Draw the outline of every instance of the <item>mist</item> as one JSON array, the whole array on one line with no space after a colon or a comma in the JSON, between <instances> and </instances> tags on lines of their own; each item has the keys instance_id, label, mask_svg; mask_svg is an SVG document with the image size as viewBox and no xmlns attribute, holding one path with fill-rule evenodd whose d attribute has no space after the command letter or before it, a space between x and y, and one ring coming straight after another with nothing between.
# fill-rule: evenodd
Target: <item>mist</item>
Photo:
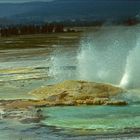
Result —
<instances>
[{"instance_id":1,"label":"mist","mask_svg":"<svg viewBox=\"0 0 140 140\"><path fill-rule=\"evenodd\" d=\"M85 39L81 41L81 45L79 53L77 57L78 61L78 65L79 79L86 80L101 82L105 82L121 86L121 87L132 88L136 88L140 86L140 78L139 74L140 68L140 59L139 55L140 49L140 39L139 26L127 27L122 26L119 26L115 27L103 27L98 32L87 34Z\"/></svg>"}]
</instances>

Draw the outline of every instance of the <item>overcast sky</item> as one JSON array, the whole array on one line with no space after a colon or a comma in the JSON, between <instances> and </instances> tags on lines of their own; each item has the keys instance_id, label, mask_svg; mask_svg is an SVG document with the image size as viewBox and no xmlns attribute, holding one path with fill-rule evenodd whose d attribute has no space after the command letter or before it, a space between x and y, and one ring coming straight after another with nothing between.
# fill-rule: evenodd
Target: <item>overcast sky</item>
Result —
<instances>
[{"instance_id":1,"label":"overcast sky","mask_svg":"<svg viewBox=\"0 0 140 140\"><path fill-rule=\"evenodd\" d=\"M44 2L54 1L52 0L0 0L0 3L19 3L26 2L39 1L46 1Z\"/></svg>"}]
</instances>

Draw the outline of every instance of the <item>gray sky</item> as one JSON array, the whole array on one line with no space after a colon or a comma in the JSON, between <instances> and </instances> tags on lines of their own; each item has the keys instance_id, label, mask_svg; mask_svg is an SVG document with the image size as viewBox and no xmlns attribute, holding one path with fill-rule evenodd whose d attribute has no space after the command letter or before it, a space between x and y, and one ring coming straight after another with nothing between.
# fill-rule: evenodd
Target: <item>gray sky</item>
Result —
<instances>
[{"instance_id":1,"label":"gray sky","mask_svg":"<svg viewBox=\"0 0 140 140\"><path fill-rule=\"evenodd\" d=\"M26 2L39 1L46 1L44 2L54 1L52 0L0 0L0 3L19 3Z\"/></svg>"}]
</instances>

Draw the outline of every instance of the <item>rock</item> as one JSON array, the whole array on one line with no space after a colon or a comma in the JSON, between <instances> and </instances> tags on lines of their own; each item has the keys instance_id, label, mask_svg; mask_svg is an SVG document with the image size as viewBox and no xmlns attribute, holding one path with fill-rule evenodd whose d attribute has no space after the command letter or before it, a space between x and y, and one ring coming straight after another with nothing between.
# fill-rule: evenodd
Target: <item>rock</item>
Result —
<instances>
[{"instance_id":1,"label":"rock","mask_svg":"<svg viewBox=\"0 0 140 140\"><path fill-rule=\"evenodd\" d=\"M24 124L37 123L41 122L40 121L40 119L38 118L24 118L26 119L21 119L20 122Z\"/></svg>"},{"instance_id":2,"label":"rock","mask_svg":"<svg viewBox=\"0 0 140 140\"><path fill-rule=\"evenodd\" d=\"M109 101L104 104L106 105L112 105L119 106L123 106L129 104L125 101Z\"/></svg>"},{"instance_id":3,"label":"rock","mask_svg":"<svg viewBox=\"0 0 140 140\"><path fill-rule=\"evenodd\" d=\"M5 104L4 102L2 106L5 108L10 109L25 109L26 108L27 109L33 107L44 107L49 103L45 100L34 100L28 99L30 100L26 99L28 100L17 100L9 101L5 101Z\"/></svg>"},{"instance_id":4,"label":"rock","mask_svg":"<svg viewBox=\"0 0 140 140\"><path fill-rule=\"evenodd\" d=\"M45 107L48 106L62 106L91 105L127 105L127 102L123 101L114 100L115 98L116 97L124 92L124 90L118 87L113 86L108 84L99 83L82 81L64 81L64 82L50 86L42 87L31 92L31 94L37 97L37 99L35 100L30 99L24 100L18 99L20 100L12 100L0 101L0 106L4 108L14 110L12 109L19 110L23 109L27 110L31 108ZM9 116L13 117L15 116L11 115ZM27 122L28 120L30 118L27 118Z\"/></svg>"},{"instance_id":5,"label":"rock","mask_svg":"<svg viewBox=\"0 0 140 140\"><path fill-rule=\"evenodd\" d=\"M41 109L37 109L33 107L26 109L4 109L3 112L5 113L1 114L0 115L1 115L1 119L6 120L12 119L13 120L17 120L21 122L22 123L37 123L41 121L43 119L44 119L42 112L42 111Z\"/></svg>"},{"instance_id":6,"label":"rock","mask_svg":"<svg viewBox=\"0 0 140 140\"><path fill-rule=\"evenodd\" d=\"M34 111L34 115L33 112L31 116L27 116L27 117L21 119L20 122L23 123L39 123L43 118L44 120L44 117L42 113L42 110L40 109L38 109Z\"/></svg>"},{"instance_id":7,"label":"rock","mask_svg":"<svg viewBox=\"0 0 140 140\"><path fill-rule=\"evenodd\" d=\"M72 81L65 81L61 83L54 85L50 86L42 87L31 92L31 94L35 96L39 99L41 100L45 99L50 105L79 105L83 104L88 105L105 105L103 104L109 105L112 103L112 105L115 105L115 102L111 102L111 98L120 94L124 92L124 90L118 87L113 86L108 84L99 83L82 81L74 81L70 80ZM116 104L121 105L125 103L123 102L116 101Z\"/></svg>"},{"instance_id":8,"label":"rock","mask_svg":"<svg viewBox=\"0 0 140 140\"><path fill-rule=\"evenodd\" d=\"M42 87L38 89L31 92L31 94L37 97L37 98L44 99L44 98L50 100L50 96L51 98L51 100L64 99L64 98L69 96L77 98L81 98L95 97L104 98L116 95L123 92L123 89L119 88L120 87L115 87L111 85L107 84L97 83L93 82L79 81L64 81L64 82L51 86Z\"/></svg>"}]
</instances>

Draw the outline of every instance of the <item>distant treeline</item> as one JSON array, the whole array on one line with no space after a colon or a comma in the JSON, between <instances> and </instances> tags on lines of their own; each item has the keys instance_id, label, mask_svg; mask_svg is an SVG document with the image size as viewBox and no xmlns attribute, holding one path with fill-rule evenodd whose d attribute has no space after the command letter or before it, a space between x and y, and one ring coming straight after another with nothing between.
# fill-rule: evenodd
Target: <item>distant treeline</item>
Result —
<instances>
[{"instance_id":1,"label":"distant treeline","mask_svg":"<svg viewBox=\"0 0 140 140\"><path fill-rule=\"evenodd\" d=\"M109 24L110 25L119 25L132 26L140 23L140 19L135 18L131 18L127 17L124 19L116 19L118 20L114 19L98 20L86 19L88 20L66 20L58 22L60 24L62 24L66 27L89 27L100 26Z\"/></svg>"},{"instance_id":2,"label":"distant treeline","mask_svg":"<svg viewBox=\"0 0 140 140\"><path fill-rule=\"evenodd\" d=\"M39 34L53 33L68 32L75 32L75 30L73 30L73 27L85 27L96 26L100 26L108 24L115 25L119 25L132 26L140 23L140 20L139 20L135 18L126 18L125 20L111 21L103 21L105 20L99 21L81 20L66 20L57 22L45 23L42 22L38 23L35 22L22 24L14 25L0 25L0 36L2 37L6 37L16 35L22 35Z\"/></svg>"},{"instance_id":3,"label":"distant treeline","mask_svg":"<svg viewBox=\"0 0 140 140\"><path fill-rule=\"evenodd\" d=\"M0 36L2 37L6 37L14 35L23 35L38 34L53 33L57 33L64 32L64 28L63 24L45 24L43 25L22 25L6 26L7 27L2 26L0 29Z\"/></svg>"}]
</instances>

